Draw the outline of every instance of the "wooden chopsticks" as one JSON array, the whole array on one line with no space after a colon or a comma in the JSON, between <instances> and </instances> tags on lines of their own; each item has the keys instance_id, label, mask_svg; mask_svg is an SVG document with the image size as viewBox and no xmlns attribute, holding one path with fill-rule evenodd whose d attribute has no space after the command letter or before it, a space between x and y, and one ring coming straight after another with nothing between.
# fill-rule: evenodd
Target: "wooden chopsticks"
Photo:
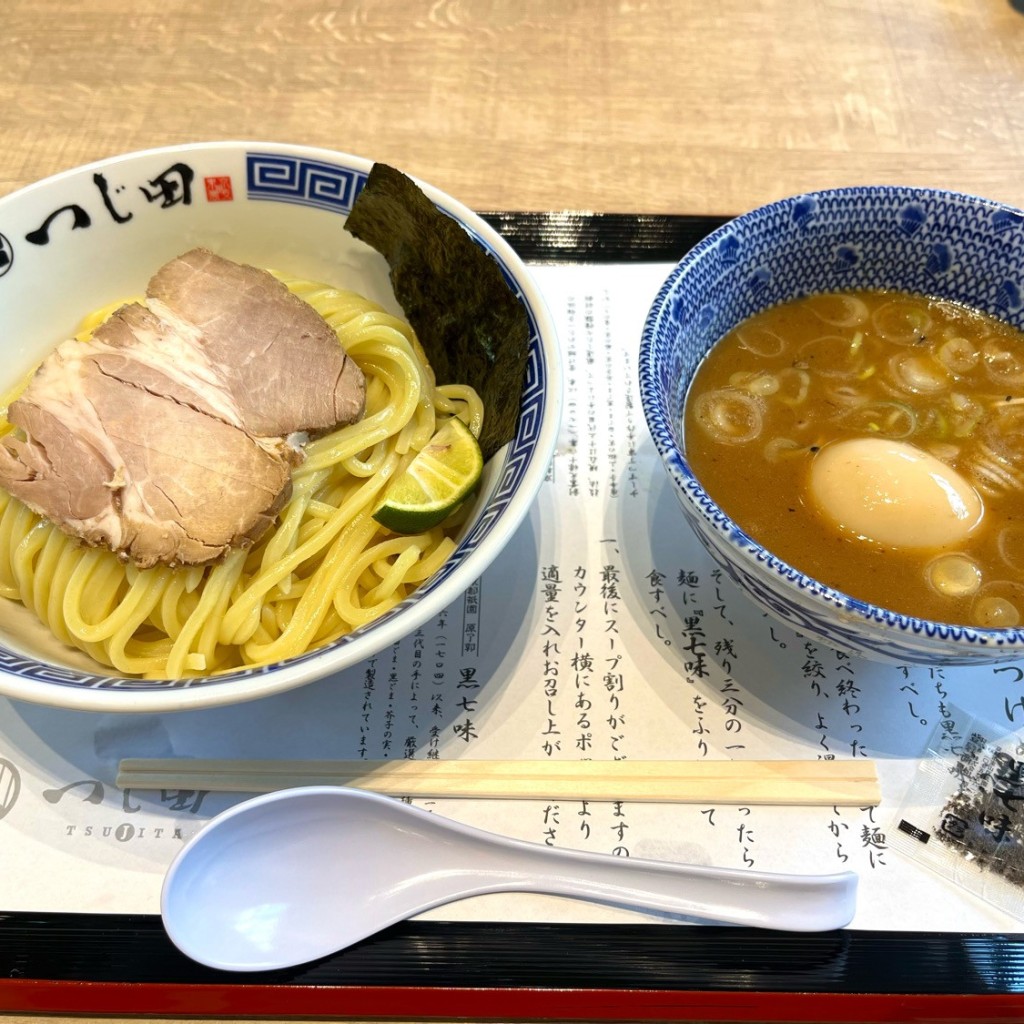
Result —
<instances>
[{"instance_id":1,"label":"wooden chopsticks","mask_svg":"<svg viewBox=\"0 0 1024 1024\"><path fill-rule=\"evenodd\" d=\"M366 761L169 759L126 758L121 761L116 784L123 789L180 789L257 793L310 785L333 785L360 788L392 796L669 802L783 805L870 806L881 802L875 762L868 760L651 761L409 760Z\"/></svg>"}]
</instances>

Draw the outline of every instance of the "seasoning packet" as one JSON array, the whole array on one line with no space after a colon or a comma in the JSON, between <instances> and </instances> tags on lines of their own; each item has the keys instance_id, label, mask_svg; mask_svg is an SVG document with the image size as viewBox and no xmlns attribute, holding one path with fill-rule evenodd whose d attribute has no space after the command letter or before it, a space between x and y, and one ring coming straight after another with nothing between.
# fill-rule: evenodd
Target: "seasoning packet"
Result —
<instances>
[{"instance_id":1,"label":"seasoning packet","mask_svg":"<svg viewBox=\"0 0 1024 1024\"><path fill-rule=\"evenodd\" d=\"M936 729L888 834L890 845L966 890L1019 919L1024 920L1024 738L947 706L948 714Z\"/></svg>"}]
</instances>

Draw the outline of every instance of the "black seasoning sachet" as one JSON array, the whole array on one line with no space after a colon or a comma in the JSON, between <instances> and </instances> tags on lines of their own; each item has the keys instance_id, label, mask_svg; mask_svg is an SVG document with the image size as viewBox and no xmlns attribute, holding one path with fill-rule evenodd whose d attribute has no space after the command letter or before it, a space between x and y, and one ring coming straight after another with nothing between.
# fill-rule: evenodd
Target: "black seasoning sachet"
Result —
<instances>
[{"instance_id":1,"label":"black seasoning sachet","mask_svg":"<svg viewBox=\"0 0 1024 1024\"><path fill-rule=\"evenodd\" d=\"M1003 731L953 708L930 742L888 835L891 847L931 868L951 881L1019 919L1024 919L1024 736Z\"/></svg>"}]
</instances>

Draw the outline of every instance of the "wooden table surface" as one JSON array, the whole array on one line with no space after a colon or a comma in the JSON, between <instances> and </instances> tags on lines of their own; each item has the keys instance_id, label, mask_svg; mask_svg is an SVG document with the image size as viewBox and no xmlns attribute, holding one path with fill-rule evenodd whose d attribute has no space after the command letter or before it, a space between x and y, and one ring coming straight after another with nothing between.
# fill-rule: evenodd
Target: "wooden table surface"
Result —
<instances>
[{"instance_id":1,"label":"wooden table surface","mask_svg":"<svg viewBox=\"0 0 1024 1024\"><path fill-rule=\"evenodd\" d=\"M0 196L63 169L117 153L173 143L232 138L320 145L386 161L433 183L476 209L730 214L807 189L862 183L900 183L953 188L1024 206L1024 0L361 0L347 4L310 0L0 0Z\"/></svg>"},{"instance_id":2,"label":"wooden table surface","mask_svg":"<svg viewBox=\"0 0 1024 1024\"><path fill-rule=\"evenodd\" d=\"M311 144L384 160L433 183L476 209L563 210L727 214L806 189L858 183L899 183L951 187L1024 206L1024 0L360 0L347 4L302 0L0 0L0 110L0 195L62 169L120 152L180 142L241 138Z\"/></svg>"}]
</instances>

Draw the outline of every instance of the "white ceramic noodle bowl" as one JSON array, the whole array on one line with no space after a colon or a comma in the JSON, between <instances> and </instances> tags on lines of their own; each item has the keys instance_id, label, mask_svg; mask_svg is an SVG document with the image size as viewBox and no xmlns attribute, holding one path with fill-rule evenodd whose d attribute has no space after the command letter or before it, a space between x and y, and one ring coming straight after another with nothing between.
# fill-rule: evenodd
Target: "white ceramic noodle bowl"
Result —
<instances>
[{"instance_id":1,"label":"white ceramic noodle bowl","mask_svg":"<svg viewBox=\"0 0 1024 1024\"><path fill-rule=\"evenodd\" d=\"M301 964L347 947L392 924L455 900L484 893L515 892L547 893L674 913L741 925L797 931L826 931L847 925L854 915L857 878L852 872L807 876L673 864L552 848L487 833L377 794L338 787L307 787L258 796L216 817L179 852L166 877L162 894L162 920L171 939L186 955L208 966L237 971L269 970Z\"/></svg>"},{"instance_id":2,"label":"white ceramic noodle bowl","mask_svg":"<svg viewBox=\"0 0 1024 1024\"><path fill-rule=\"evenodd\" d=\"M142 294L150 275L165 262L195 246L206 246L229 258L356 290L399 315L383 257L344 230L344 220L373 161L333 151L275 143L220 142L178 146L125 155L67 171L0 199L0 308L3 312L1 391L11 387L71 333L83 315L110 302ZM158 712L228 704L287 690L359 663L396 642L450 605L490 564L524 519L544 478L556 441L561 402L560 360L552 322L526 268L508 244L487 223L441 191L419 181L424 192L497 260L525 305L531 328L531 353L517 437L491 460L456 551L438 574L383 618L316 652L267 667L177 683L116 678L77 651L61 646L21 604L0 599L0 695L68 708L111 711Z\"/></svg>"}]
</instances>

